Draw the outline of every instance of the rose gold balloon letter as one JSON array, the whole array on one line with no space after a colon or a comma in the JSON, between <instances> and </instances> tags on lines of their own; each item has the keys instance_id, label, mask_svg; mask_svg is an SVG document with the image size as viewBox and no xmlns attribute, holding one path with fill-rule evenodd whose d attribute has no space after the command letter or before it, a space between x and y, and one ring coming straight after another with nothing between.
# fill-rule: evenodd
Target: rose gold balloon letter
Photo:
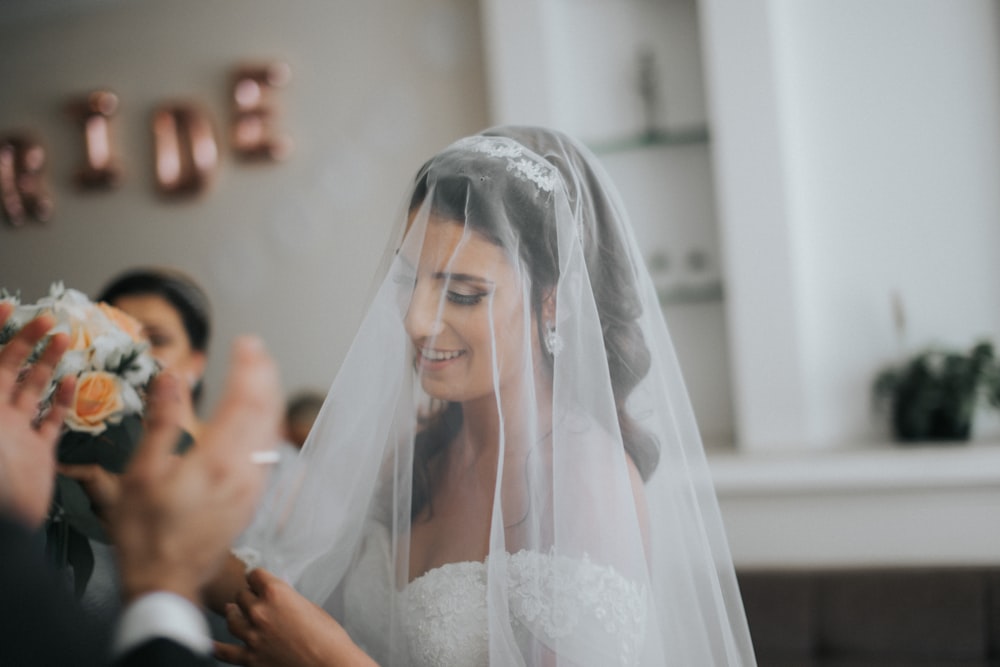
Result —
<instances>
[{"instance_id":1,"label":"rose gold balloon letter","mask_svg":"<svg viewBox=\"0 0 1000 667\"><path fill-rule=\"evenodd\" d=\"M108 90L99 90L72 104L70 110L81 122L84 139L84 165L77 171L76 182L82 188L92 190L114 188L121 182L121 173L112 143L111 118L118 108L118 97Z\"/></svg>"},{"instance_id":2,"label":"rose gold balloon letter","mask_svg":"<svg viewBox=\"0 0 1000 667\"><path fill-rule=\"evenodd\" d=\"M8 223L13 226L21 226L30 220L41 222L47 221L51 216L54 205L47 191L44 175L46 156L44 148L33 139L25 135L0 136L0 206Z\"/></svg>"},{"instance_id":3,"label":"rose gold balloon letter","mask_svg":"<svg viewBox=\"0 0 1000 667\"><path fill-rule=\"evenodd\" d=\"M276 136L275 121L277 109L273 99L275 88L284 87L290 78L290 68L283 62L237 68L234 75L232 93L233 115L231 132L234 152L239 158L249 161L274 161L284 159L290 153L291 143L286 136Z\"/></svg>"},{"instance_id":4,"label":"rose gold balloon letter","mask_svg":"<svg viewBox=\"0 0 1000 667\"><path fill-rule=\"evenodd\" d=\"M155 109L152 120L154 140L155 179L158 191L165 196L188 196L200 193L209 186L214 177L218 162L218 148L211 123L205 113L189 104L165 104Z\"/></svg>"}]
</instances>

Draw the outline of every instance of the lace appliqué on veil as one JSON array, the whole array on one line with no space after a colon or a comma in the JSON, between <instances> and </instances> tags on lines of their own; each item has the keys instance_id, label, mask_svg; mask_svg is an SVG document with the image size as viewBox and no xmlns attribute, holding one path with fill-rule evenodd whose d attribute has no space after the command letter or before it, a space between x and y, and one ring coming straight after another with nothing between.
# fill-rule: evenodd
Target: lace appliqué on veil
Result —
<instances>
[{"instance_id":1,"label":"lace appliqu\u00e9 on veil","mask_svg":"<svg viewBox=\"0 0 1000 667\"><path fill-rule=\"evenodd\" d=\"M460 145L498 159L505 159L507 163L507 171L533 183L541 190L547 192L552 192L555 188L558 181L558 173L554 166L526 155L524 147L510 139L498 137L471 137L459 142Z\"/></svg>"},{"instance_id":2,"label":"lace appliqu\u00e9 on veil","mask_svg":"<svg viewBox=\"0 0 1000 667\"><path fill-rule=\"evenodd\" d=\"M646 591L610 567L595 564L587 558L572 558L522 550L507 559L508 598L512 624L519 641L539 641L555 654L563 654L575 661L599 658L601 664L635 665L645 636L647 601ZM450 564L430 571L410 584L400 597L401 613L414 665L487 665L489 661L488 614L486 595L488 564L463 562ZM602 653L610 645L618 654L612 658Z\"/></svg>"}]
</instances>

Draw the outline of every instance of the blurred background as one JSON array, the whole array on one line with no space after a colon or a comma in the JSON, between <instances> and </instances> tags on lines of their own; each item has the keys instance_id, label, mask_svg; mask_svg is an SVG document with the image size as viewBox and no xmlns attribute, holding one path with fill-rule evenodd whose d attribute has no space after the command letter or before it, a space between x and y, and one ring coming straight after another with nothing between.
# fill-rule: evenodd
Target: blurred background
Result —
<instances>
[{"instance_id":1,"label":"blurred background","mask_svg":"<svg viewBox=\"0 0 1000 667\"><path fill-rule=\"evenodd\" d=\"M184 270L204 286L212 302L215 328L205 386L208 407L220 391L229 340L239 332L259 332L281 363L286 388L326 390L351 342L408 182L423 160L455 139L496 123L535 123L555 126L589 143L619 184L657 285L712 463L737 564L746 567L996 563L1000 558L996 517L1000 515L1000 420L987 409L977 413L969 443L906 448L892 443L888 418L872 409L872 382L879 369L933 343L966 349L978 340L1000 341L1000 7L992 0L289 0L0 0L0 136L32 136L45 150L44 185L55 206L49 221L0 225L0 285L37 300L55 279L93 295L108 278L129 266L167 264ZM219 155L209 183L195 195L165 197L156 190L153 111L167 104L190 104L212 121ZM293 148L282 161L240 161L232 143L234 71L253 63L286 63L291 77L271 91L273 133L288 136ZM107 121L121 185L103 190L82 188L74 181L85 155L83 125L67 106L97 90L114 91L119 105Z\"/></svg>"}]
</instances>

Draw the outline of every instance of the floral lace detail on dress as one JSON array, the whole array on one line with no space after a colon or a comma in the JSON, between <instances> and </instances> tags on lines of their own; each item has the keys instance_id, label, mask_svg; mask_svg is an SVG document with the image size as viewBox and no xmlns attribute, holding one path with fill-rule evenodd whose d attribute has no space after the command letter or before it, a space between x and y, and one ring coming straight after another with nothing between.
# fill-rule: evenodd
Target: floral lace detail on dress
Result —
<instances>
[{"instance_id":1,"label":"floral lace detail on dress","mask_svg":"<svg viewBox=\"0 0 1000 667\"><path fill-rule=\"evenodd\" d=\"M524 179L534 183L540 190L547 192L553 192L558 181L558 174L556 169L551 165L526 153L525 148L515 141L504 137L485 137L477 136L460 140L457 145L482 153L494 158L507 160L507 170Z\"/></svg>"},{"instance_id":2,"label":"floral lace detail on dress","mask_svg":"<svg viewBox=\"0 0 1000 667\"><path fill-rule=\"evenodd\" d=\"M645 632L647 605L646 590L611 567L593 563L588 557L574 558L530 551L522 551L507 558L508 600L512 625L519 642L539 641L550 650L576 664L617 664L628 666L637 664ZM488 563L462 562L449 564L432 570L415 580L404 590L400 599L401 615L414 665L475 666L489 664L488 612L486 601ZM602 655L601 650L611 646L618 652L615 656Z\"/></svg>"},{"instance_id":3,"label":"floral lace detail on dress","mask_svg":"<svg viewBox=\"0 0 1000 667\"><path fill-rule=\"evenodd\" d=\"M611 567L594 563L585 555L580 559L528 551L522 551L509 558L509 600L512 616L528 627L539 629L548 637L558 642L582 631L602 630L606 635L615 639L619 650L619 665L636 665L645 631L646 609L646 591ZM558 604L550 605L549 600L556 600Z\"/></svg>"},{"instance_id":4,"label":"floral lace detail on dress","mask_svg":"<svg viewBox=\"0 0 1000 667\"><path fill-rule=\"evenodd\" d=\"M404 591L401 598L402 615L410 656L415 667L467 665L471 667L489 664L488 614L485 597L486 585L486 569L482 562L461 562L449 564L431 571L414 581Z\"/></svg>"}]
</instances>

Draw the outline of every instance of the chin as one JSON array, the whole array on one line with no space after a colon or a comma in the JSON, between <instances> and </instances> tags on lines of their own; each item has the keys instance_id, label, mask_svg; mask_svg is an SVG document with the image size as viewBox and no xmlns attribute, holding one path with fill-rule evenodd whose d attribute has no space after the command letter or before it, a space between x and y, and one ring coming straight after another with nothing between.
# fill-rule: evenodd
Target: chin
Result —
<instances>
[{"instance_id":1,"label":"chin","mask_svg":"<svg viewBox=\"0 0 1000 667\"><path fill-rule=\"evenodd\" d=\"M434 379L423 376L421 386L423 390L430 398L441 401L461 403L470 400L475 397L461 387L456 386L455 382L450 382L446 380Z\"/></svg>"}]
</instances>

